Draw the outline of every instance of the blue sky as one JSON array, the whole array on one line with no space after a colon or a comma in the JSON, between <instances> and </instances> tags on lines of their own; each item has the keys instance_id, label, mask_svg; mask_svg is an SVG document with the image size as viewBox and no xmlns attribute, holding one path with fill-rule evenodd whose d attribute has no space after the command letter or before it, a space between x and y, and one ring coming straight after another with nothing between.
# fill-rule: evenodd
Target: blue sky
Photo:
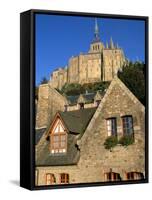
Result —
<instances>
[{"instance_id":1,"label":"blue sky","mask_svg":"<svg viewBox=\"0 0 152 200\"><path fill-rule=\"evenodd\" d=\"M70 57L72 56L79 55L80 52L86 52L89 50L89 46L93 39L94 33L94 27L95 19L92 17L66 16L52 15L40 14L36 14L36 59L36 84L37 86L45 75L48 79L52 71L57 68L66 66ZM114 43L118 43L121 48L123 48L126 57L130 60L134 61L138 59L145 62L145 22L141 20L112 19L108 18L97 18L98 24L100 31L100 38L103 43L109 42L112 36Z\"/></svg>"}]
</instances>

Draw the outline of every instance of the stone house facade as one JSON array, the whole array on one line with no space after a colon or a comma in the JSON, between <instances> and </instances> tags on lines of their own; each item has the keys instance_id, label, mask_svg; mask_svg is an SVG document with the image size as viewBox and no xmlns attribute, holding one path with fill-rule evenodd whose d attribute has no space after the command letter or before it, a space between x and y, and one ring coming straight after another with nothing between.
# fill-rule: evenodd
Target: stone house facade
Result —
<instances>
[{"instance_id":1,"label":"stone house facade","mask_svg":"<svg viewBox=\"0 0 152 200\"><path fill-rule=\"evenodd\" d=\"M94 38L90 45L90 50L86 53L81 53L77 56L73 56L69 59L68 64L66 67L59 67L54 71L53 71L51 75L50 82L53 88L61 89L64 84L67 83L78 83L80 84L104 81L111 81L117 72L122 66L126 64L127 60L124 54L123 49L113 42L112 38L111 37L109 45L107 41L106 45L104 45L99 36L99 30L98 25L96 20L94 34Z\"/></svg>"},{"instance_id":2,"label":"stone house facade","mask_svg":"<svg viewBox=\"0 0 152 200\"><path fill-rule=\"evenodd\" d=\"M35 185L67 184L112 181L118 181L145 179L145 108L140 102L122 82L119 78L115 76L107 90L103 93L98 92L91 98L98 101L98 105L92 102L87 103L93 105L89 107L85 107L85 99L88 99L85 95L78 98L80 102L84 101L84 107L80 106L72 110L65 110L64 103L67 105L68 101L63 95L59 105L63 105L58 110L51 121L46 124L45 129L39 129L39 133L35 136L38 137L36 147L36 168ZM133 144L125 146L119 144L110 150L105 148L104 143L107 138L113 135L119 139L126 135L131 135L133 136ZM52 90L55 94L59 95L54 88Z\"/></svg>"}]
</instances>

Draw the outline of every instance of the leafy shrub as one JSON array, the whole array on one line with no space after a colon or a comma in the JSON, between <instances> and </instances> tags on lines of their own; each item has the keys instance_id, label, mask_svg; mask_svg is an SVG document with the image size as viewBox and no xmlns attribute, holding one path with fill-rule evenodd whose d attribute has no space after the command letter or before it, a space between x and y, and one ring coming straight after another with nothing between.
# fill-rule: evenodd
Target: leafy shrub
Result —
<instances>
[{"instance_id":1,"label":"leafy shrub","mask_svg":"<svg viewBox=\"0 0 152 200\"><path fill-rule=\"evenodd\" d=\"M131 136L124 136L119 140L119 144L121 144L123 146L127 146L133 144L134 140L134 138L131 134Z\"/></svg>"},{"instance_id":2,"label":"leafy shrub","mask_svg":"<svg viewBox=\"0 0 152 200\"><path fill-rule=\"evenodd\" d=\"M114 147L118 144L118 140L116 136L109 136L105 141L104 143L105 149L110 149Z\"/></svg>"},{"instance_id":3,"label":"leafy shrub","mask_svg":"<svg viewBox=\"0 0 152 200\"><path fill-rule=\"evenodd\" d=\"M137 62L133 63L131 62L127 64L129 65L123 67L122 69L123 70L118 72L118 76L122 81L132 92L144 105L145 103L145 69L146 67L144 63Z\"/></svg>"}]
</instances>

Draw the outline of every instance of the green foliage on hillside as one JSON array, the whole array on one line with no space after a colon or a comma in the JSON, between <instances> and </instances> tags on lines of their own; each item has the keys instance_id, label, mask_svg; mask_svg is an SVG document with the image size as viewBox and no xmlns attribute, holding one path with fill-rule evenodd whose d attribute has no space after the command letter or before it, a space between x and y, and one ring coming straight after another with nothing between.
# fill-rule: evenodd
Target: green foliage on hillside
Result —
<instances>
[{"instance_id":1,"label":"green foliage on hillside","mask_svg":"<svg viewBox=\"0 0 152 200\"><path fill-rule=\"evenodd\" d=\"M123 67L122 71L120 71L118 72L118 76L124 83L132 92L141 102L142 103L145 105L145 67L144 63L136 62L134 63L130 62L127 66Z\"/></svg>"},{"instance_id":2,"label":"green foliage on hillside","mask_svg":"<svg viewBox=\"0 0 152 200\"><path fill-rule=\"evenodd\" d=\"M62 87L61 92L66 94L67 95L78 95L86 92L86 91L90 93L90 92L94 92L98 90L104 91L109 85L109 82L99 82L97 83L89 83L81 85L77 83L75 83L67 84L67 83Z\"/></svg>"},{"instance_id":3,"label":"green foliage on hillside","mask_svg":"<svg viewBox=\"0 0 152 200\"><path fill-rule=\"evenodd\" d=\"M81 93L84 93L85 92L84 88L79 84L77 83L73 83L69 84L67 83L62 87L61 92L66 94L67 95L77 95Z\"/></svg>"}]
</instances>

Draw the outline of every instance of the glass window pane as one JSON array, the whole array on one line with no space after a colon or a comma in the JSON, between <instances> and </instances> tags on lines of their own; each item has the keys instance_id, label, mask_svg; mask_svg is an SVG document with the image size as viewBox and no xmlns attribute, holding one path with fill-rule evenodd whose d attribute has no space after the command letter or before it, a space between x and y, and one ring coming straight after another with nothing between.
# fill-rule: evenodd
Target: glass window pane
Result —
<instances>
[{"instance_id":1,"label":"glass window pane","mask_svg":"<svg viewBox=\"0 0 152 200\"><path fill-rule=\"evenodd\" d=\"M52 137L53 141L55 142L59 141L59 137L60 136L56 135Z\"/></svg>"},{"instance_id":2,"label":"glass window pane","mask_svg":"<svg viewBox=\"0 0 152 200\"><path fill-rule=\"evenodd\" d=\"M129 135L133 133L133 121L131 116L125 116L127 117L123 117L123 130L124 134L125 134Z\"/></svg>"},{"instance_id":3,"label":"glass window pane","mask_svg":"<svg viewBox=\"0 0 152 200\"><path fill-rule=\"evenodd\" d=\"M65 141L66 140L66 136L65 135L61 135L61 141Z\"/></svg>"},{"instance_id":4,"label":"glass window pane","mask_svg":"<svg viewBox=\"0 0 152 200\"><path fill-rule=\"evenodd\" d=\"M54 142L53 145L54 148L59 148L59 143L58 142Z\"/></svg>"}]
</instances>

